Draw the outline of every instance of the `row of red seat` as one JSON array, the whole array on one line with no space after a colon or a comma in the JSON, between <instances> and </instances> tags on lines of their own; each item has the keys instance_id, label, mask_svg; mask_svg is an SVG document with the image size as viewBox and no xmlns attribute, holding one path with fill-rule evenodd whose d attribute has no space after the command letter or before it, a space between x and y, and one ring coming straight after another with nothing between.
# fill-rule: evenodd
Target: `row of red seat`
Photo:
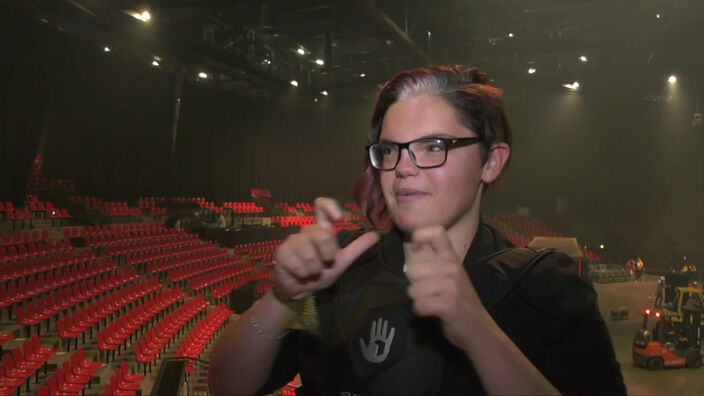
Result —
<instances>
[{"instance_id":1,"label":"row of red seat","mask_svg":"<svg viewBox=\"0 0 704 396\"><path fill-rule=\"evenodd\" d=\"M26 186L31 189L55 189L69 191L75 190L76 185L73 180L66 179L62 179L39 177L30 177Z\"/></svg>"},{"instance_id":2,"label":"row of red seat","mask_svg":"<svg viewBox=\"0 0 704 396\"><path fill-rule=\"evenodd\" d=\"M211 298L218 300L228 296L234 289L240 288L254 281L258 280L267 279L270 275L270 271L256 270L251 270L242 274L237 274L234 278L230 277L226 277L224 282L216 285L211 288L209 293Z\"/></svg>"},{"instance_id":3,"label":"row of red seat","mask_svg":"<svg viewBox=\"0 0 704 396\"><path fill-rule=\"evenodd\" d=\"M161 208L153 207L155 208L150 208L148 213L152 215L153 216L164 216L168 215L168 211L167 208Z\"/></svg>"},{"instance_id":4,"label":"row of red seat","mask_svg":"<svg viewBox=\"0 0 704 396\"><path fill-rule=\"evenodd\" d=\"M117 266L108 260L93 261L87 263L75 264L58 269L40 273L36 276L31 276L27 278L19 278L18 283L10 282L7 294L10 295L16 290L16 303L47 292L53 289L73 284L91 278L96 278L103 274L106 274L117 269ZM6 286L4 284L0 284L0 290Z\"/></svg>"},{"instance_id":5,"label":"row of red seat","mask_svg":"<svg viewBox=\"0 0 704 396\"><path fill-rule=\"evenodd\" d=\"M131 340L133 335L147 323L152 323L154 318L168 308L177 303L187 295L177 287L165 292L159 294L127 312L106 326L104 331L98 331L98 349L105 353L107 364L109 361L109 351L113 351L113 359L115 350L121 353L121 347L126 344L127 339Z\"/></svg>"},{"instance_id":6,"label":"row of red seat","mask_svg":"<svg viewBox=\"0 0 704 396\"><path fill-rule=\"evenodd\" d=\"M497 217L515 231L529 239L535 236L548 236L561 237L561 234L541 222L529 213L522 213L510 212L498 215Z\"/></svg>"},{"instance_id":7,"label":"row of red seat","mask_svg":"<svg viewBox=\"0 0 704 396\"><path fill-rule=\"evenodd\" d=\"M139 197L138 200L138 206L140 209L156 207L157 206L163 205L167 203L167 199L164 197Z\"/></svg>"},{"instance_id":8,"label":"row of red seat","mask_svg":"<svg viewBox=\"0 0 704 396\"><path fill-rule=\"evenodd\" d=\"M47 241L31 242L26 244L22 243L17 245L0 246L0 263L18 260L23 260L28 258L42 256L44 255L70 251L72 247L69 240L64 240L50 239Z\"/></svg>"},{"instance_id":9,"label":"row of red seat","mask_svg":"<svg viewBox=\"0 0 704 396\"><path fill-rule=\"evenodd\" d=\"M181 274L187 275L189 273L188 268L197 268L202 265L203 266L216 262L221 263L228 259L228 264L221 265L229 265L229 263L237 263L240 259L230 255L222 249L218 248L213 248L206 250L201 250L196 252L188 253L182 256L164 260L160 260L149 262L146 267L146 273L155 274L166 272L169 274L169 279L173 281L179 281L186 278L179 278ZM177 277L172 279L172 276Z\"/></svg>"},{"instance_id":10,"label":"row of red seat","mask_svg":"<svg viewBox=\"0 0 704 396\"><path fill-rule=\"evenodd\" d=\"M301 227L313 225L316 221L314 216L272 216L272 223L278 224L282 227ZM341 230L356 230L360 228L359 224L363 222L361 216L357 215L356 216L346 219L341 220L335 223L335 232L339 232Z\"/></svg>"},{"instance_id":11,"label":"row of red seat","mask_svg":"<svg viewBox=\"0 0 704 396\"><path fill-rule=\"evenodd\" d=\"M85 331L90 330L92 337L92 330L93 326L108 318L112 318L115 313L134 301L142 299L161 288L161 284L150 279L139 284L133 283L108 294L85 307L82 312L79 307L75 309L73 315L67 315L62 319L56 319L57 331L59 338L67 341L67 349L70 349L70 340L75 338L76 344L78 348L78 337L82 335L85 343Z\"/></svg>"},{"instance_id":12,"label":"row of red seat","mask_svg":"<svg viewBox=\"0 0 704 396\"><path fill-rule=\"evenodd\" d=\"M235 265L242 263L242 260L228 255L225 253L222 255L195 263L181 266L168 272L168 279L173 282L179 282L207 272L213 271L222 268L234 266L234 270L239 270Z\"/></svg>"},{"instance_id":13,"label":"row of red seat","mask_svg":"<svg viewBox=\"0 0 704 396\"><path fill-rule=\"evenodd\" d=\"M17 322L22 326L40 325L42 321L47 320L52 316L76 306L92 298L100 295L118 287L132 282L134 278L118 274L126 274L125 270L113 276L102 276L91 278L83 282L76 283L63 289L57 289L43 297L37 299L34 303L28 302L26 306L19 304L30 298L26 297L19 299L8 292L4 300L2 290L0 287L0 306L10 306L14 303L18 303L17 310ZM123 301L132 302L125 296L129 294L134 300L152 292L161 287L156 278L129 285L106 295L102 303L95 305L111 307L115 305L114 301ZM39 326L37 332L41 331ZM30 334L29 327L27 333Z\"/></svg>"},{"instance_id":14,"label":"row of red seat","mask_svg":"<svg viewBox=\"0 0 704 396\"><path fill-rule=\"evenodd\" d=\"M197 315L203 311L210 303L201 296L198 296L188 301L166 317L159 321L156 326L151 328L141 339L134 343L134 349L136 360L143 365L145 376L147 371L147 363L151 371L151 364L157 361L167 344L169 344L176 333L178 332Z\"/></svg>"},{"instance_id":15,"label":"row of red seat","mask_svg":"<svg viewBox=\"0 0 704 396\"><path fill-rule=\"evenodd\" d=\"M90 235L98 235L103 234L128 232L135 233L143 233L148 235L168 233L178 232L177 230L169 229L162 223L125 223L123 224L109 224L95 226L69 227L64 228L64 234L66 238Z\"/></svg>"},{"instance_id":16,"label":"row of red seat","mask_svg":"<svg viewBox=\"0 0 704 396\"><path fill-rule=\"evenodd\" d=\"M182 357L199 358L205 348L220 332L224 326L229 320L234 311L227 309L224 304L219 304L216 308L212 310L187 334L174 353L175 357ZM186 371L190 373L193 369L195 365L194 360L188 360Z\"/></svg>"},{"instance_id":17,"label":"row of red seat","mask_svg":"<svg viewBox=\"0 0 704 396\"><path fill-rule=\"evenodd\" d=\"M110 384L104 384L104 391L100 396L136 396L138 392L135 392L141 388L140 383L146 376L139 374L130 374L126 363L123 359L120 366L115 369L114 375L110 375Z\"/></svg>"},{"instance_id":18,"label":"row of red seat","mask_svg":"<svg viewBox=\"0 0 704 396\"><path fill-rule=\"evenodd\" d=\"M199 239L197 235L192 235L184 233L180 233L167 236L158 235L154 236L148 236L138 240L128 241L119 241L111 242L105 245L107 255L126 255L130 253L134 253L148 250L156 248L165 248L178 246L181 244L193 241L198 241ZM212 244L210 241L206 242L202 242Z\"/></svg>"},{"instance_id":19,"label":"row of red seat","mask_svg":"<svg viewBox=\"0 0 704 396\"><path fill-rule=\"evenodd\" d=\"M113 217L132 216L139 216L141 213L140 209L135 207L131 207L125 202L104 202L103 206L100 209L100 213L105 216Z\"/></svg>"},{"instance_id":20,"label":"row of red seat","mask_svg":"<svg viewBox=\"0 0 704 396\"><path fill-rule=\"evenodd\" d=\"M262 241L237 245L233 249L234 252L238 254L250 254L254 252L263 251L269 251L274 250L276 246L283 242L283 240L272 240L268 241Z\"/></svg>"},{"instance_id":21,"label":"row of red seat","mask_svg":"<svg viewBox=\"0 0 704 396\"><path fill-rule=\"evenodd\" d=\"M223 250L205 242L198 240L164 248L149 249L132 253L126 254L126 263L132 265L149 264L153 262L166 260L171 261L177 261L189 258L196 258L199 254L219 252L222 252Z\"/></svg>"},{"instance_id":22,"label":"row of red seat","mask_svg":"<svg viewBox=\"0 0 704 396\"><path fill-rule=\"evenodd\" d=\"M245 284L258 279L265 279L271 276L271 271L266 269L262 270L258 270L256 266L253 269L251 265L246 269L240 268L223 268L219 270L207 273L195 278L189 280L188 284L191 289L197 291L235 277L242 278Z\"/></svg>"},{"instance_id":23,"label":"row of red seat","mask_svg":"<svg viewBox=\"0 0 704 396\"><path fill-rule=\"evenodd\" d=\"M75 249L68 251L28 258L25 260L8 261L0 265L0 281L7 281L58 269L72 265L83 263L96 259L93 252L89 249L83 249L79 250ZM111 262L111 258L105 258L101 261L103 265L107 265L106 260Z\"/></svg>"},{"instance_id":24,"label":"row of red seat","mask_svg":"<svg viewBox=\"0 0 704 396\"><path fill-rule=\"evenodd\" d=\"M18 395L20 392L20 387L26 382L28 392L29 389L29 379L35 375L35 382L38 383L38 369L43 367L46 374L47 363L50 358L59 351L55 349L45 348L41 345L41 341L38 336L24 342L22 348L16 347L9 353L3 355L0 367L0 395L11 395L17 390Z\"/></svg>"},{"instance_id":25,"label":"row of red seat","mask_svg":"<svg viewBox=\"0 0 704 396\"><path fill-rule=\"evenodd\" d=\"M222 206L225 208L230 209L236 213L264 213L264 208L260 206L253 202L224 202Z\"/></svg>"},{"instance_id":26,"label":"row of red seat","mask_svg":"<svg viewBox=\"0 0 704 396\"><path fill-rule=\"evenodd\" d=\"M487 215L483 215L483 220L490 226L494 228L500 232L505 236L516 246L521 247L525 247L530 241L524 236L518 233L512 229L507 225L501 221L491 216Z\"/></svg>"},{"instance_id":27,"label":"row of red seat","mask_svg":"<svg viewBox=\"0 0 704 396\"><path fill-rule=\"evenodd\" d=\"M360 229L360 225L357 223L353 221L343 220L344 221L339 221L334 224L334 228L333 233L337 233L343 230L351 231L355 231Z\"/></svg>"},{"instance_id":28,"label":"row of red seat","mask_svg":"<svg viewBox=\"0 0 704 396\"><path fill-rule=\"evenodd\" d=\"M36 230L29 230L9 232L3 232L0 238L0 246L16 245L18 244L36 242L42 241L47 242L49 239L48 230L44 229L40 231L35 229Z\"/></svg>"},{"instance_id":29,"label":"row of red seat","mask_svg":"<svg viewBox=\"0 0 704 396\"><path fill-rule=\"evenodd\" d=\"M254 290L257 295L262 295L266 293L271 287L271 282L260 282L255 285Z\"/></svg>"},{"instance_id":30,"label":"row of red seat","mask_svg":"<svg viewBox=\"0 0 704 396\"><path fill-rule=\"evenodd\" d=\"M343 206L346 209L353 212L360 212L360 210L356 202L349 202L348 203L344 203Z\"/></svg>"},{"instance_id":31,"label":"row of red seat","mask_svg":"<svg viewBox=\"0 0 704 396\"><path fill-rule=\"evenodd\" d=\"M85 359L85 355L81 347L76 352L72 354L68 360L64 361L62 368L57 368L52 376L47 379L47 384L40 386L37 391L39 396L77 395L79 391L83 393L86 383L90 389L92 377L96 374L98 369L102 366L101 362L89 361Z\"/></svg>"},{"instance_id":32,"label":"row of red seat","mask_svg":"<svg viewBox=\"0 0 704 396\"><path fill-rule=\"evenodd\" d=\"M112 250L119 249L126 247L140 246L147 247L161 243L171 243L186 240L195 240L186 234L173 233L157 235L149 235L137 233L134 235L127 233L114 233L112 234L107 234L87 236L85 238L86 245L92 247L105 247ZM119 254L126 254L124 253L116 253Z\"/></svg>"}]
</instances>

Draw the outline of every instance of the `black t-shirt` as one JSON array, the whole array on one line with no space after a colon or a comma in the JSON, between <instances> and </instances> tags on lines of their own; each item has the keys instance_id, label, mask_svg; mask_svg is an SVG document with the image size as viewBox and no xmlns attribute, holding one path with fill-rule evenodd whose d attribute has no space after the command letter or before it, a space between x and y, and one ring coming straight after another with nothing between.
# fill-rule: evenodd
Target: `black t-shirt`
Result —
<instances>
[{"instance_id":1,"label":"black t-shirt","mask_svg":"<svg viewBox=\"0 0 704 396\"><path fill-rule=\"evenodd\" d=\"M444 337L438 320L417 318L413 315L411 302L405 291L408 283L403 272L404 257L401 235L391 230L381 241L358 258L333 286L316 294L316 303L322 335L317 336L294 330L285 339L270 376L261 392L267 393L282 386L300 372L303 385L300 394L308 395L427 394L485 394L484 389L471 363L463 352L451 345ZM552 253L543 258L490 313L496 322L533 364L563 394L625 394L626 390L607 328L599 312L593 287L577 275L576 264L564 254ZM483 264L483 258L512 245L506 238L481 222L476 236L463 263L482 301L487 305L504 281L495 269Z\"/></svg>"}]
</instances>

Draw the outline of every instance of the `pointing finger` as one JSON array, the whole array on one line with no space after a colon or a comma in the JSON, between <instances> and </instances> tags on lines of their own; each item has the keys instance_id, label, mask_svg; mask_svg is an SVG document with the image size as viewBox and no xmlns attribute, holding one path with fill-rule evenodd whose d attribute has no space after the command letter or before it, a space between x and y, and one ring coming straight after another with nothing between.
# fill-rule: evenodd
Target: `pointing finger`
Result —
<instances>
[{"instance_id":1,"label":"pointing finger","mask_svg":"<svg viewBox=\"0 0 704 396\"><path fill-rule=\"evenodd\" d=\"M316 222L322 227L330 231L333 230L335 222L342 217L343 213L339 205L335 200L331 198L320 197L315 199L314 203Z\"/></svg>"},{"instance_id":2,"label":"pointing finger","mask_svg":"<svg viewBox=\"0 0 704 396\"><path fill-rule=\"evenodd\" d=\"M380 238L376 231L370 231L359 237L343 249L339 250L336 255L336 266L340 266L340 272L344 271L353 262L363 253L377 243Z\"/></svg>"}]
</instances>

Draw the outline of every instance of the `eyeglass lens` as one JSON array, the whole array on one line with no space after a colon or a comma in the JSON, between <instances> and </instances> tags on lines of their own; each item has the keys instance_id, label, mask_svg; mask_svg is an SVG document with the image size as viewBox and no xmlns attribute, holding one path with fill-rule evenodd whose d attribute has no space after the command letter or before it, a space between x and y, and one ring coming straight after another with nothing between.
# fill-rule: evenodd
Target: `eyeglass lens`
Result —
<instances>
[{"instance_id":1,"label":"eyeglass lens","mask_svg":"<svg viewBox=\"0 0 704 396\"><path fill-rule=\"evenodd\" d=\"M433 167L442 165L446 159L447 147L444 141L437 139L424 139L412 142L408 146L409 154L414 164L420 167ZM375 144L370 147L370 158L374 167L384 170L390 170L395 168L400 158L401 148L399 144L382 142Z\"/></svg>"}]
</instances>

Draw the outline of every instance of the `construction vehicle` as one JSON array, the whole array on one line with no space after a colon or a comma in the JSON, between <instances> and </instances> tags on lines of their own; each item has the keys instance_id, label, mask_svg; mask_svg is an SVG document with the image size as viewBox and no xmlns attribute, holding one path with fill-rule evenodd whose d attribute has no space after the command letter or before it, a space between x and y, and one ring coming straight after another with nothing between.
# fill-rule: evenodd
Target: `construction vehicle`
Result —
<instances>
[{"instance_id":1,"label":"construction vehicle","mask_svg":"<svg viewBox=\"0 0 704 396\"><path fill-rule=\"evenodd\" d=\"M672 325L671 317L660 311L652 310L648 308L643 311L643 325L634 336L632 353L634 364L654 370L659 370L665 367L678 367L699 368L702 364L702 355L699 343L688 339ZM648 320L652 317L657 321L652 331L647 330Z\"/></svg>"},{"instance_id":2,"label":"construction vehicle","mask_svg":"<svg viewBox=\"0 0 704 396\"><path fill-rule=\"evenodd\" d=\"M694 298L699 300L699 307L704 307L704 292L700 289L688 287L674 287L674 295L672 296L672 300L665 305L666 311L672 323L676 330L681 331L681 329L684 325L684 306L689 298ZM704 315L700 315L700 326L704 327Z\"/></svg>"}]
</instances>

